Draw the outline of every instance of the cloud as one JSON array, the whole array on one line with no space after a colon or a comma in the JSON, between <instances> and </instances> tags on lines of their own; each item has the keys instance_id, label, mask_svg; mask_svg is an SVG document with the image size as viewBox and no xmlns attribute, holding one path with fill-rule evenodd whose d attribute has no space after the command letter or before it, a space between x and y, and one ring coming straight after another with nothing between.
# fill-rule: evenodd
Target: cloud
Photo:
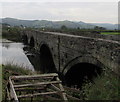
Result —
<instances>
[{"instance_id":1,"label":"cloud","mask_svg":"<svg viewBox=\"0 0 120 102\"><path fill-rule=\"evenodd\" d=\"M94 22L101 22L116 23L117 21L117 13L118 13L117 9L118 4L114 2L113 3L107 2L109 3L105 3L99 2L100 3L94 2L78 2L70 3L72 2L67 2L61 3L63 2L58 3L54 2L53 3L43 2L42 3L38 2L34 2L14 3L16 2L12 3L8 2L10 3L2 3L3 13L3 17L11 17L25 19L39 19L56 20L68 20L77 21Z\"/></svg>"},{"instance_id":2,"label":"cloud","mask_svg":"<svg viewBox=\"0 0 120 102\"><path fill-rule=\"evenodd\" d=\"M88 2L88 0L1 0L1 2ZM119 2L119 0L89 0L89 2Z\"/></svg>"}]
</instances>

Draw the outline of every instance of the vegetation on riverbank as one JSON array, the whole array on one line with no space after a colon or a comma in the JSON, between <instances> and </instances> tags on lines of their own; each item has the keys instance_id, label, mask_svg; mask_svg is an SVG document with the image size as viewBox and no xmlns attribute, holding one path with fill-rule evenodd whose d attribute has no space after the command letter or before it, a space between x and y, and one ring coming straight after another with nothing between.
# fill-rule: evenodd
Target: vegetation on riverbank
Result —
<instances>
[{"instance_id":1,"label":"vegetation on riverbank","mask_svg":"<svg viewBox=\"0 0 120 102\"><path fill-rule=\"evenodd\" d=\"M20 42L21 40L20 34L21 28L19 27L13 27L5 26L5 24L2 28L2 38L5 39L17 42Z\"/></svg>"},{"instance_id":2,"label":"vegetation on riverbank","mask_svg":"<svg viewBox=\"0 0 120 102\"><path fill-rule=\"evenodd\" d=\"M94 81L94 84L92 83L87 84L83 86L84 93L86 97L85 99L88 100L120 100L120 77L113 72L109 69L106 69L102 74L102 75L97 77Z\"/></svg>"},{"instance_id":3,"label":"vegetation on riverbank","mask_svg":"<svg viewBox=\"0 0 120 102\"><path fill-rule=\"evenodd\" d=\"M2 80L3 78L2 83L2 88L3 86L2 90L3 88L2 92L3 94L2 95L4 100L5 96L5 90L9 77L9 76L18 75L32 75L37 73L30 70L24 68L24 67L16 65L8 64L6 65L2 65L2 77L3 75Z\"/></svg>"},{"instance_id":4,"label":"vegetation on riverbank","mask_svg":"<svg viewBox=\"0 0 120 102\"><path fill-rule=\"evenodd\" d=\"M120 98L120 88L119 77L112 72L108 69L106 69L102 74L101 76L97 77L94 81L94 83L88 83L83 85L83 89L79 92L79 95L78 93L76 94L77 93L72 93L73 96L76 96L80 98L80 99L91 100L119 100ZM8 65L2 65L3 73L2 72L3 76L3 99L4 97L5 89L9 76L16 75L29 75L38 74L35 72L33 72L24 68L20 67L16 65L6 64ZM68 90L64 90L67 92L65 93L70 93L72 92L68 92Z\"/></svg>"}]
</instances>

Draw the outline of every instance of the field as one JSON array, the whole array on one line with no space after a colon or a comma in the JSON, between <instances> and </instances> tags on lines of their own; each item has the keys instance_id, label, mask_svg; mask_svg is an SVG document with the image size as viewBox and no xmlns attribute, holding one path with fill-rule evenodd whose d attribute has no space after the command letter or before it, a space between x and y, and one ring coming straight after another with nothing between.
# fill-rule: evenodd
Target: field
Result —
<instances>
[{"instance_id":1,"label":"field","mask_svg":"<svg viewBox=\"0 0 120 102\"><path fill-rule=\"evenodd\" d=\"M101 34L106 35L120 35L120 32L101 32Z\"/></svg>"}]
</instances>

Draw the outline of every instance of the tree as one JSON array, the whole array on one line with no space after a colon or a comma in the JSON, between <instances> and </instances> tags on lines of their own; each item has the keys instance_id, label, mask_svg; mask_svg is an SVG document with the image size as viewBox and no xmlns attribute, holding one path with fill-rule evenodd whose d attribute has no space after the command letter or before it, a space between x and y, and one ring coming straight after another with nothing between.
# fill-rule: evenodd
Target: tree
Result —
<instances>
[{"instance_id":1,"label":"tree","mask_svg":"<svg viewBox=\"0 0 120 102\"><path fill-rule=\"evenodd\" d=\"M68 28L64 25L62 25L61 28L63 30L67 29Z\"/></svg>"},{"instance_id":2,"label":"tree","mask_svg":"<svg viewBox=\"0 0 120 102\"><path fill-rule=\"evenodd\" d=\"M97 30L106 30L106 28L97 26L95 26L94 29Z\"/></svg>"}]
</instances>

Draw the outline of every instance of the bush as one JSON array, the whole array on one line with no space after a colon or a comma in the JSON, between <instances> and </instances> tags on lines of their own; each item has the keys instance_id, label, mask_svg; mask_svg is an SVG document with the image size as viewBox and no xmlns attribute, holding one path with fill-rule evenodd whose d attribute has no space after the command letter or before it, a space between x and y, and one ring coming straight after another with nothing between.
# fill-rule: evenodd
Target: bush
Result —
<instances>
[{"instance_id":1,"label":"bush","mask_svg":"<svg viewBox=\"0 0 120 102\"><path fill-rule=\"evenodd\" d=\"M88 100L120 100L120 92L119 94L120 90L120 87L119 76L114 73L109 70L111 69L106 69L101 76L97 77L94 81L94 84L90 83L87 84L83 86L84 94L86 97L85 99Z\"/></svg>"}]
</instances>

